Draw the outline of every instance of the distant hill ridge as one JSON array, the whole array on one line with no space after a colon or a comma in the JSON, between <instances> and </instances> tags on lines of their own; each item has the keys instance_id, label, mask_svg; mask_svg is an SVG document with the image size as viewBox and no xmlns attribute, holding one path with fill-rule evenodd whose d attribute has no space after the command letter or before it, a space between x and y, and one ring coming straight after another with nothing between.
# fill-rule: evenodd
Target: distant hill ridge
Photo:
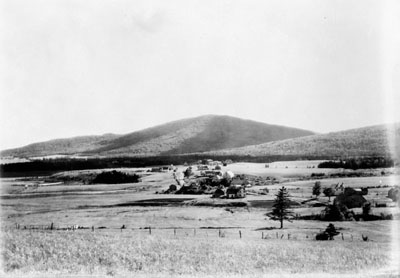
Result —
<instances>
[{"instance_id":1,"label":"distant hill ridge","mask_svg":"<svg viewBox=\"0 0 400 278\"><path fill-rule=\"evenodd\" d=\"M400 122L386 125L378 125L348 130L323 134L316 134L308 136L277 141L254 145L209 152L207 154L214 155L262 156L286 155L301 156L330 156L343 157L366 156L391 156L398 160L400 157Z\"/></svg>"},{"instance_id":2,"label":"distant hill ridge","mask_svg":"<svg viewBox=\"0 0 400 278\"><path fill-rule=\"evenodd\" d=\"M6 156L23 157L47 156L51 155L66 154L78 154L90 150L94 150L100 147L110 141L119 136L114 134L103 134L105 135L81 136L71 138L59 139L55 139L43 142L35 143L19 148L15 148L1 151L1 156L6 157Z\"/></svg>"},{"instance_id":3,"label":"distant hill ridge","mask_svg":"<svg viewBox=\"0 0 400 278\"><path fill-rule=\"evenodd\" d=\"M177 155L186 153L216 151L223 149L228 149L310 135L315 133L305 130L269 124L227 116L213 115L202 116L175 121L123 135L107 134L99 136L84 136L72 138L51 140L46 142L35 143L19 148L1 151L1 156L28 157L33 157L62 154L69 155L131 156Z\"/></svg>"}]
</instances>

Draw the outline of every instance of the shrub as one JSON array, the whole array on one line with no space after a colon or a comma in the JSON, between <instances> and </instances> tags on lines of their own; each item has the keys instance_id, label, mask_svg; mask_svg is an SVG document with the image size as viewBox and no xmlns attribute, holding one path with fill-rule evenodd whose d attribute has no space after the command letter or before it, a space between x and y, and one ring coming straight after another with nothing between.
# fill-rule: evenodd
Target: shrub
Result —
<instances>
[{"instance_id":1,"label":"shrub","mask_svg":"<svg viewBox=\"0 0 400 278\"><path fill-rule=\"evenodd\" d=\"M325 175L325 173L313 173L312 172L311 177L324 177Z\"/></svg>"},{"instance_id":2,"label":"shrub","mask_svg":"<svg viewBox=\"0 0 400 278\"><path fill-rule=\"evenodd\" d=\"M336 229L332 223L330 223L327 228L323 232L316 235L316 240L334 240L334 236L337 236L339 233Z\"/></svg>"},{"instance_id":3,"label":"shrub","mask_svg":"<svg viewBox=\"0 0 400 278\"><path fill-rule=\"evenodd\" d=\"M381 220L393 220L393 215L391 214L387 214L381 213L380 216Z\"/></svg>"}]
</instances>

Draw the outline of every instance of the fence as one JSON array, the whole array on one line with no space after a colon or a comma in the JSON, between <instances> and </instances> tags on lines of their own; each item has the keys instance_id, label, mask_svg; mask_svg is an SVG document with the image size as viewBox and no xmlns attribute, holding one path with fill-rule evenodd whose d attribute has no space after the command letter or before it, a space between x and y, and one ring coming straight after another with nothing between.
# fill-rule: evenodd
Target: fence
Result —
<instances>
[{"instance_id":1,"label":"fence","mask_svg":"<svg viewBox=\"0 0 400 278\"><path fill-rule=\"evenodd\" d=\"M118 232L126 234L135 234L136 236L157 235L170 238L185 238L183 237L212 238L249 239L280 240L315 240L316 235L321 231L309 232L293 232L278 230L264 230L248 227L197 227L193 228L185 227L150 227L152 226L143 227L129 228L124 225L120 227L91 226L87 227L78 225L66 225L62 226L51 223L47 225L25 225L15 224L15 228L19 230L40 231L76 231L99 232L103 231L114 232ZM336 237L337 240L348 241L353 241L357 240L370 241L367 235L354 235L351 233L345 233L341 232Z\"/></svg>"}]
</instances>

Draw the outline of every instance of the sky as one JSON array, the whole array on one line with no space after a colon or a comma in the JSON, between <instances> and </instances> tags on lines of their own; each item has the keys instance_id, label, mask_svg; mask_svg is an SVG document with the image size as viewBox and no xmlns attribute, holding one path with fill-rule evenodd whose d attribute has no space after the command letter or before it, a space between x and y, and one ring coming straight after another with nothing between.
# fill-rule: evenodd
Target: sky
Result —
<instances>
[{"instance_id":1,"label":"sky","mask_svg":"<svg viewBox=\"0 0 400 278\"><path fill-rule=\"evenodd\" d=\"M267 123L300 128L322 133L391 122L400 121L400 62L399 1L342 0L338 1L303 0L295 1L244 0L230 1L221 0L115 1L96 0L76 1L40 0L36 1L2 0L0 11L0 71L1 81L0 94L0 149L19 147L30 143L65 137L110 133L123 134L175 120L209 114L228 115Z\"/></svg>"}]
</instances>

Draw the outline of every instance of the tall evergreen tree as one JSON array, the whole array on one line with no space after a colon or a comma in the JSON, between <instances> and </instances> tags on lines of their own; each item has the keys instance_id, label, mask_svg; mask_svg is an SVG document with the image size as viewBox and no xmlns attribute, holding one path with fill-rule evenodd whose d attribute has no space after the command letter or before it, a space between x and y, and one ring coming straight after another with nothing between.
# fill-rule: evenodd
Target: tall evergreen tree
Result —
<instances>
[{"instance_id":1,"label":"tall evergreen tree","mask_svg":"<svg viewBox=\"0 0 400 278\"><path fill-rule=\"evenodd\" d=\"M286 188L283 186L276 195L276 197L274 201L272 213L271 212L270 217L272 220L276 220L280 221L281 226L280 227L282 230L283 226L283 221L286 220L290 220L289 216L293 215L290 209L290 196Z\"/></svg>"},{"instance_id":2,"label":"tall evergreen tree","mask_svg":"<svg viewBox=\"0 0 400 278\"><path fill-rule=\"evenodd\" d=\"M316 181L314 185L312 190L312 194L316 196L317 198L321 193L321 183L320 181Z\"/></svg>"}]
</instances>

